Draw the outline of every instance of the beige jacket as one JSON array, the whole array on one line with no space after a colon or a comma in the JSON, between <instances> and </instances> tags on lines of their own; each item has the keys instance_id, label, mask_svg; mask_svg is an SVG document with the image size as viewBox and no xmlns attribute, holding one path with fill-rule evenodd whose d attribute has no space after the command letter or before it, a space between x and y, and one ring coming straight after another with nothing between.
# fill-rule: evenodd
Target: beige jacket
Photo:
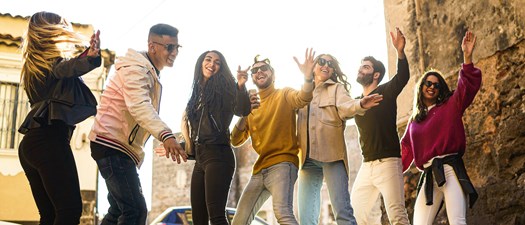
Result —
<instances>
[{"instance_id":1,"label":"beige jacket","mask_svg":"<svg viewBox=\"0 0 525 225\"><path fill-rule=\"evenodd\" d=\"M346 120L357 114L362 115L367 111L360 106L360 100L352 98L344 88L344 86L329 79L314 88L313 95L313 99L310 104L310 111L308 114L308 107L301 108L298 113L298 137L300 149L300 162L301 168L306 159L307 149L307 139L309 136L310 149L309 154L309 158L322 162L334 162L343 159L348 170L346 147L344 136L344 132L346 125ZM309 134L307 134L307 124L309 118Z\"/></svg>"},{"instance_id":2,"label":"beige jacket","mask_svg":"<svg viewBox=\"0 0 525 225\"><path fill-rule=\"evenodd\" d=\"M160 118L158 113L160 105L162 87L155 69L145 54L129 49L126 55L118 58L115 66L116 70L114 74L108 78L105 90L102 94L96 117L89 138L93 142L124 152L140 167L144 159L144 154L143 147L150 135L161 141L174 136L169 128Z\"/></svg>"}]
</instances>

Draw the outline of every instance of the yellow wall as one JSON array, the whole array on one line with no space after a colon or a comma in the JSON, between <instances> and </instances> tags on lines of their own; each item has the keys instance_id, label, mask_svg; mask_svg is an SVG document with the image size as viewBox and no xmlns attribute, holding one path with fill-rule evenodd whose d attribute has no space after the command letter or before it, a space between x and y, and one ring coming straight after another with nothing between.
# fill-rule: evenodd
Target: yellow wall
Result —
<instances>
[{"instance_id":1,"label":"yellow wall","mask_svg":"<svg viewBox=\"0 0 525 225\"><path fill-rule=\"evenodd\" d=\"M23 172L21 172L14 176L0 176L0 183L2 186L0 189L0 220L21 221L39 221L39 214L33 199L27 178Z\"/></svg>"}]
</instances>

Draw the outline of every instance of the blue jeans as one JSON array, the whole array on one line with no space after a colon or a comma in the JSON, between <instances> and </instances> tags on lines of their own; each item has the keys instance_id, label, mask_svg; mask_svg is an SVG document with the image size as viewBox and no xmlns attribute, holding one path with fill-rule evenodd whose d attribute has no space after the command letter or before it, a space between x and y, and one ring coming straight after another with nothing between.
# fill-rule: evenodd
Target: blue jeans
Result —
<instances>
[{"instance_id":1,"label":"blue jeans","mask_svg":"<svg viewBox=\"0 0 525 225\"><path fill-rule=\"evenodd\" d=\"M299 217L301 225L316 225L319 223L320 201L320 193L323 182L323 176L326 180L333 211L337 224L341 225L344 224L357 224L353 212L351 205L348 184L349 180L344 161L326 162L321 162L307 158L299 174L298 200L299 206Z\"/></svg>"},{"instance_id":2,"label":"blue jeans","mask_svg":"<svg viewBox=\"0 0 525 225\"><path fill-rule=\"evenodd\" d=\"M282 162L264 169L260 172L252 176L249 182L245 188L241 196L237 207L237 211L233 219L232 225L246 225L251 224L256 214L268 198L272 195L273 209L278 222L280 225L288 224L299 225L293 213L293 193L294 185L297 179L297 168L292 162Z\"/></svg>"},{"instance_id":3,"label":"blue jeans","mask_svg":"<svg viewBox=\"0 0 525 225\"><path fill-rule=\"evenodd\" d=\"M107 197L110 204L108 211L100 225L111 225L115 224L124 225L143 225L146 223L147 209L145 199L142 192L142 189L135 165L131 158L122 152L116 152L118 153L96 160L99 169L102 176L105 180L108 191L108 195ZM91 148L105 148L109 151L118 151L96 143L91 143Z\"/></svg>"}]
</instances>

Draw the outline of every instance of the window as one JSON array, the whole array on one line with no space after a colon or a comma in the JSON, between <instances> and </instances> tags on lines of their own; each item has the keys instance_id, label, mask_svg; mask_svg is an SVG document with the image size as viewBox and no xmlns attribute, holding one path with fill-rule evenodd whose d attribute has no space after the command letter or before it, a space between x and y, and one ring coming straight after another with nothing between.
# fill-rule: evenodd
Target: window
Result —
<instances>
[{"instance_id":1,"label":"window","mask_svg":"<svg viewBox=\"0 0 525 225\"><path fill-rule=\"evenodd\" d=\"M18 149L18 145L22 137L22 135L17 131L19 126L23 121L30 108L30 106L26 95L18 83L15 83L0 81L0 149Z\"/></svg>"}]
</instances>

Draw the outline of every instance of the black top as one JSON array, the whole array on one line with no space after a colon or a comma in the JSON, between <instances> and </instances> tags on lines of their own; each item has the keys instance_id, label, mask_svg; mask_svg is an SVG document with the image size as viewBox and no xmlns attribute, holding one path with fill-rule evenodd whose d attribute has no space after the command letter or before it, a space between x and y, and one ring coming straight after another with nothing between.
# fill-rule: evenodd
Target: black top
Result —
<instances>
[{"instance_id":1,"label":"black top","mask_svg":"<svg viewBox=\"0 0 525 225\"><path fill-rule=\"evenodd\" d=\"M79 122L96 113L96 100L89 88L83 82L80 77L85 74L101 65L101 56L92 58L86 56L87 50L78 57L69 59L60 58L55 61L49 74L46 74L44 82L33 80L35 84L34 89L26 90L28 94L31 107L30 111L19 129L19 133L25 133L29 130L44 125L49 125L57 120L62 122L67 125L72 126Z\"/></svg>"},{"instance_id":2,"label":"black top","mask_svg":"<svg viewBox=\"0 0 525 225\"><path fill-rule=\"evenodd\" d=\"M398 59L397 74L391 80L384 84L380 85L373 91L369 94L379 94L383 95L383 100L376 106L368 110L364 116L356 115L355 120L358 128L360 145L365 162L391 157L401 157L400 152L400 143L396 125L397 111L397 106L396 101L398 96L410 78L409 67L406 59ZM362 94L358 99L363 98Z\"/></svg>"}]
</instances>

